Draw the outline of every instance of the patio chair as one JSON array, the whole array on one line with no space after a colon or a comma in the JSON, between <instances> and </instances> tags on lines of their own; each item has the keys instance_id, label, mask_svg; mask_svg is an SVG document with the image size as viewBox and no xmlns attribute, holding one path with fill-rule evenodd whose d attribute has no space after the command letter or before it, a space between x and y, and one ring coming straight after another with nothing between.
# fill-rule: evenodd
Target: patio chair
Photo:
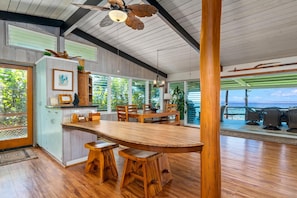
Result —
<instances>
[{"instance_id":1,"label":"patio chair","mask_svg":"<svg viewBox=\"0 0 297 198\"><path fill-rule=\"evenodd\" d=\"M264 129L273 130L281 130L277 127L281 126L281 121L280 119L281 115L281 111L277 108L266 108L264 109L263 110L263 121Z\"/></svg>"},{"instance_id":2,"label":"patio chair","mask_svg":"<svg viewBox=\"0 0 297 198\"><path fill-rule=\"evenodd\" d=\"M259 121L261 120L261 112L249 107L247 107L246 110L245 116L246 124L249 125L259 125Z\"/></svg>"},{"instance_id":3,"label":"patio chair","mask_svg":"<svg viewBox=\"0 0 297 198\"><path fill-rule=\"evenodd\" d=\"M295 110L295 108L293 109L289 109L287 113L288 120L287 125L288 123L288 128L290 128L286 131L291 132L297 132L297 107Z\"/></svg>"},{"instance_id":4,"label":"patio chair","mask_svg":"<svg viewBox=\"0 0 297 198\"><path fill-rule=\"evenodd\" d=\"M220 107L220 122L223 122L224 118L224 113L227 106L228 105L224 105Z\"/></svg>"}]
</instances>

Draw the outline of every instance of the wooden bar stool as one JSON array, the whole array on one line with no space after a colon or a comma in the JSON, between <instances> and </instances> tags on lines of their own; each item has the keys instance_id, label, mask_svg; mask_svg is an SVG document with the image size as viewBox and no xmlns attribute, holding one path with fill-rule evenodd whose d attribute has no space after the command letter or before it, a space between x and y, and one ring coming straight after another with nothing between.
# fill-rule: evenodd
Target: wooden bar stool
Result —
<instances>
[{"instance_id":1,"label":"wooden bar stool","mask_svg":"<svg viewBox=\"0 0 297 198\"><path fill-rule=\"evenodd\" d=\"M145 198L153 197L162 190L162 186L161 179L158 162L157 160L162 156L162 153L153 152L149 151L145 151L129 148L128 149L120 150L119 155L125 158L125 163L123 169L122 177L120 187L121 189L126 187L133 182L139 180L142 182L144 193Z\"/></svg>"},{"instance_id":2,"label":"wooden bar stool","mask_svg":"<svg viewBox=\"0 0 297 198\"><path fill-rule=\"evenodd\" d=\"M88 159L86 163L85 171L86 173L91 172L97 172L98 169L99 171L99 183L103 183L105 181L110 178L114 178L114 179L118 177L118 173L117 171L116 164L114 156L113 149L119 146L118 144L104 141L103 140L99 140L95 142L86 143L84 148L88 148L90 150L89 152Z\"/></svg>"}]
</instances>

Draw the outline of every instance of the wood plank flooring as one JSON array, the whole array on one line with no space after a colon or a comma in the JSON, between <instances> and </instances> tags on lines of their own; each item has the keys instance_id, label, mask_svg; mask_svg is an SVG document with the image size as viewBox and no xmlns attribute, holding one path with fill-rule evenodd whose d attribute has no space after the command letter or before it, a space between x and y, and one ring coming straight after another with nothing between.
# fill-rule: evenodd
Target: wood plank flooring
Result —
<instances>
[{"instance_id":1,"label":"wood plank flooring","mask_svg":"<svg viewBox=\"0 0 297 198\"><path fill-rule=\"evenodd\" d=\"M226 136L221 136L222 189L222 197L225 198L295 198L297 195L297 146L266 142ZM100 185L96 175L88 174L84 174L84 163L66 168L64 168L59 165L40 149L34 149L39 158L9 165L4 166L0 166L0 194L1 198L7 198L26 197L35 198L92 197L96 198L141 197L141 191L137 191L136 195L132 194L128 191L121 192L119 188L120 181L123 164L123 159L118 157L116 148L114 149L119 173L119 177L117 181L111 180ZM165 186L162 192L156 197L189 198L200 197L200 153L186 153L184 154L168 154L173 176L173 181Z\"/></svg>"}]
</instances>

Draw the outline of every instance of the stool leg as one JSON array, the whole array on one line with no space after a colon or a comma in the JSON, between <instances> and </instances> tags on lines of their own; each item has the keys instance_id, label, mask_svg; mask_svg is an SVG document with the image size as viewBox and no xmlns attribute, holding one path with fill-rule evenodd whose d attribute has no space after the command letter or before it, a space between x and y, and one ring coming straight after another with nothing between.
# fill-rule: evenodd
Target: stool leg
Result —
<instances>
[{"instance_id":1,"label":"stool leg","mask_svg":"<svg viewBox=\"0 0 297 198\"><path fill-rule=\"evenodd\" d=\"M162 189L160 173L158 165L157 160L152 160L154 161L148 161L146 167L145 165L146 173L146 177L145 179L147 187L147 197L152 197L158 194Z\"/></svg>"},{"instance_id":2,"label":"stool leg","mask_svg":"<svg viewBox=\"0 0 297 198\"><path fill-rule=\"evenodd\" d=\"M170 165L169 163L167 154L163 153L163 154L159 159L158 157L158 162L159 168L161 179L162 186L163 186L168 183L173 179L171 172Z\"/></svg>"},{"instance_id":3,"label":"stool leg","mask_svg":"<svg viewBox=\"0 0 297 198\"><path fill-rule=\"evenodd\" d=\"M130 183L134 181L134 177L129 173L133 172L133 166L134 168L133 162L132 160L126 159L125 159L122 175L122 177L120 187L121 189L128 185Z\"/></svg>"},{"instance_id":4,"label":"stool leg","mask_svg":"<svg viewBox=\"0 0 297 198\"><path fill-rule=\"evenodd\" d=\"M118 177L118 173L116 168L116 164L113 152L114 151L110 149L105 151L100 152L99 158L100 170L99 169L100 177L100 183L102 183L108 179L110 178L114 178L113 179Z\"/></svg>"},{"instance_id":5,"label":"stool leg","mask_svg":"<svg viewBox=\"0 0 297 198\"><path fill-rule=\"evenodd\" d=\"M93 171L97 171L95 170L99 168L99 163L98 159L99 159L98 157L99 153L95 151L91 150L89 152L88 159L86 163L85 170L86 173Z\"/></svg>"},{"instance_id":6,"label":"stool leg","mask_svg":"<svg viewBox=\"0 0 297 198\"><path fill-rule=\"evenodd\" d=\"M99 175L99 182L100 184L104 182L106 178L105 177L104 171L105 169L105 165L106 163L104 159L104 155L103 152L100 152L99 157L99 164L100 168L99 173L100 177Z\"/></svg>"},{"instance_id":7,"label":"stool leg","mask_svg":"<svg viewBox=\"0 0 297 198\"><path fill-rule=\"evenodd\" d=\"M111 150L104 151L104 153L105 159L104 159L106 163L105 168L106 169L105 172L107 176L107 178L117 178L118 176L118 174L116 166L116 162L114 156L113 150L109 149Z\"/></svg>"},{"instance_id":8,"label":"stool leg","mask_svg":"<svg viewBox=\"0 0 297 198\"><path fill-rule=\"evenodd\" d=\"M149 185L148 187L149 183L148 185L147 169L146 164L143 164L142 166L143 178L144 188L144 192L145 198L149 198L150 197L149 194L150 196L148 189Z\"/></svg>"}]
</instances>

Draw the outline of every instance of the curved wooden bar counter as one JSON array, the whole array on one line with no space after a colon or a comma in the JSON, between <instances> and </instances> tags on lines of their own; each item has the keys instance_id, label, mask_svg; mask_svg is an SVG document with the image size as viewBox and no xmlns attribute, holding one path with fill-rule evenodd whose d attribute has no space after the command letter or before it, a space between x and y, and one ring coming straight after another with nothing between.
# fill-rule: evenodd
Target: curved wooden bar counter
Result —
<instances>
[{"instance_id":1,"label":"curved wooden bar counter","mask_svg":"<svg viewBox=\"0 0 297 198\"><path fill-rule=\"evenodd\" d=\"M70 123L62 123L63 128L67 129L71 129L78 130L95 134L101 137L116 143L129 147L143 150L170 153L198 152L202 151L203 144L200 140L200 130L196 128L185 127L181 126L164 125L144 123L130 122L123 122L113 121L99 120L101 121Z\"/></svg>"}]
</instances>

